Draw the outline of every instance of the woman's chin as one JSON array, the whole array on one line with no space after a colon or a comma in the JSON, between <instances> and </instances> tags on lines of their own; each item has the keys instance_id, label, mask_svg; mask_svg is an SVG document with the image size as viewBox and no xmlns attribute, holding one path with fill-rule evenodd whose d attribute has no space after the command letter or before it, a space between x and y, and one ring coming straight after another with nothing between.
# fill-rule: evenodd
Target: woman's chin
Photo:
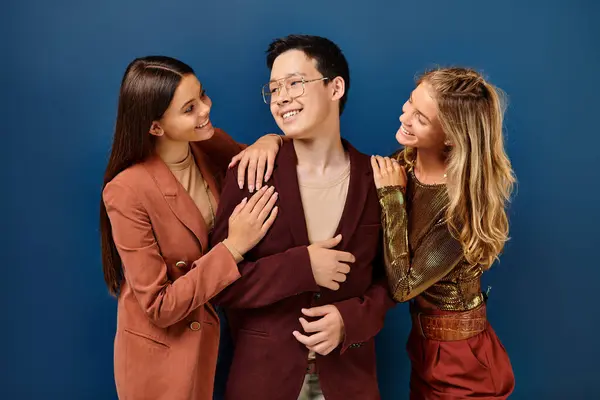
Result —
<instances>
[{"instance_id":1,"label":"woman's chin","mask_svg":"<svg viewBox=\"0 0 600 400\"><path fill-rule=\"evenodd\" d=\"M209 125L204 127L200 129L195 129L194 136L195 136L195 140L193 141L203 141L208 140L212 138L215 132L215 130L211 123L209 123Z\"/></svg>"},{"instance_id":2,"label":"woman's chin","mask_svg":"<svg viewBox=\"0 0 600 400\"><path fill-rule=\"evenodd\" d=\"M409 137L400 130L398 130L395 137L398 143L403 146L406 147L414 147L414 142L415 142L414 138L410 137Z\"/></svg>"}]
</instances>

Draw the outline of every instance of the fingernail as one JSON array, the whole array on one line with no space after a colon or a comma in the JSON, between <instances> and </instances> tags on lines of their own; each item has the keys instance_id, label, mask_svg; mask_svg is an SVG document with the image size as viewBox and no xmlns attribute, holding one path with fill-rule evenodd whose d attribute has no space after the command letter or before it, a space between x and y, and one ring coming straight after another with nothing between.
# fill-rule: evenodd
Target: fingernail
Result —
<instances>
[{"instance_id":1,"label":"fingernail","mask_svg":"<svg viewBox=\"0 0 600 400\"><path fill-rule=\"evenodd\" d=\"M254 190L254 186L249 186L249 191L251 194Z\"/></svg>"},{"instance_id":2,"label":"fingernail","mask_svg":"<svg viewBox=\"0 0 600 400\"><path fill-rule=\"evenodd\" d=\"M240 189L243 189L243 182L238 181L238 185Z\"/></svg>"}]
</instances>

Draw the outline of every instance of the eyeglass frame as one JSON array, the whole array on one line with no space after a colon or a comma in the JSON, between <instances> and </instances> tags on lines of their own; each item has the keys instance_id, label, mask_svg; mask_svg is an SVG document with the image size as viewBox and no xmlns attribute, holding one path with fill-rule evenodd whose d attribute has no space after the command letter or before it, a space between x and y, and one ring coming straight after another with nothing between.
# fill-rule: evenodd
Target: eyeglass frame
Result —
<instances>
[{"instance_id":1,"label":"eyeglass frame","mask_svg":"<svg viewBox=\"0 0 600 400\"><path fill-rule=\"evenodd\" d=\"M292 98L294 99L300 97L305 94L305 84L318 81L323 81L331 79L325 76L318 78L308 80L301 76L298 77L301 79L302 85L302 93L299 95ZM265 95L265 88L272 84L272 83L288 79L296 75L292 75L263 85L262 88L261 93L265 104L270 105L274 101L268 102ZM279 84L279 88L284 87L287 95L288 94L288 90L286 86ZM270 97L273 98L273 96L271 93Z\"/></svg>"}]
</instances>

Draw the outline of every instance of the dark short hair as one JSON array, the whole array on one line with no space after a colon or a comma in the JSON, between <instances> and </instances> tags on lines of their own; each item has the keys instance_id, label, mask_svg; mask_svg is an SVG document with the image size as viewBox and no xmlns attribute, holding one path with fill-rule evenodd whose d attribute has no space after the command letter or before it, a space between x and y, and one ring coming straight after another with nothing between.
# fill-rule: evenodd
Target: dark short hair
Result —
<instances>
[{"instance_id":1,"label":"dark short hair","mask_svg":"<svg viewBox=\"0 0 600 400\"><path fill-rule=\"evenodd\" d=\"M309 35L290 35L285 37L276 39L271 42L267 50L267 65L270 70L272 69L275 59L282 54L291 50L299 50L303 52L310 58L316 60L316 68L323 76L332 79L339 76L344 79L345 85L345 91L343 96L340 100L339 107L340 116L344 109L347 99L350 86L350 76L348 63L340 48L332 41L324 37Z\"/></svg>"}]
</instances>

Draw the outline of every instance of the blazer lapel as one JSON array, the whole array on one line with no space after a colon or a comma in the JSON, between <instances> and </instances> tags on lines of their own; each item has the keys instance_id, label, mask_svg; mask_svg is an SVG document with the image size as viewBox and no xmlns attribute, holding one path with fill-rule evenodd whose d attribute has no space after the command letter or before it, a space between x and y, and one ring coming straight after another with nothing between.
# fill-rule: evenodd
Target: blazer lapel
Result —
<instances>
[{"instance_id":1,"label":"blazer lapel","mask_svg":"<svg viewBox=\"0 0 600 400\"><path fill-rule=\"evenodd\" d=\"M338 247L344 249L349 243L359 223L369 191L374 183L372 175L372 169L367 158L362 156L350 143L342 139L344 146L349 154L351 166L350 169L350 178L348 192L346 200L336 235L342 233L342 241Z\"/></svg>"},{"instance_id":2,"label":"blazer lapel","mask_svg":"<svg viewBox=\"0 0 600 400\"><path fill-rule=\"evenodd\" d=\"M218 206L220 199L220 192L221 188L217 183L213 169L209 164L207 155L202 151L200 147L195 145L192 143L191 147L194 158L203 178L206 182L208 187L216 201ZM216 214L216 208L215 211Z\"/></svg>"},{"instance_id":3,"label":"blazer lapel","mask_svg":"<svg viewBox=\"0 0 600 400\"><path fill-rule=\"evenodd\" d=\"M159 156L155 155L143 164L153 177L159 189L162 193L171 210L176 216L196 237L201 245L203 254L208 251L208 234L206 225L202 216L198 208L193 200ZM207 183L212 184L207 178ZM203 170L203 176L206 178Z\"/></svg>"},{"instance_id":4,"label":"blazer lapel","mask_svg":"<svg viewBox=\"0 0 600 400\"><path fill-rule=\"evenodd\" d=\"M279 194L279 206L280 214L277 218L284 218L287 222L294 240L295 246L309 245L308 233L306 223L299 187L297 173L297 158L294 147L293 141L286 141L280 149L276 162L276 168L278 173L274 173L273 177L276 189Z\"/></svg>"}]
</instances>

